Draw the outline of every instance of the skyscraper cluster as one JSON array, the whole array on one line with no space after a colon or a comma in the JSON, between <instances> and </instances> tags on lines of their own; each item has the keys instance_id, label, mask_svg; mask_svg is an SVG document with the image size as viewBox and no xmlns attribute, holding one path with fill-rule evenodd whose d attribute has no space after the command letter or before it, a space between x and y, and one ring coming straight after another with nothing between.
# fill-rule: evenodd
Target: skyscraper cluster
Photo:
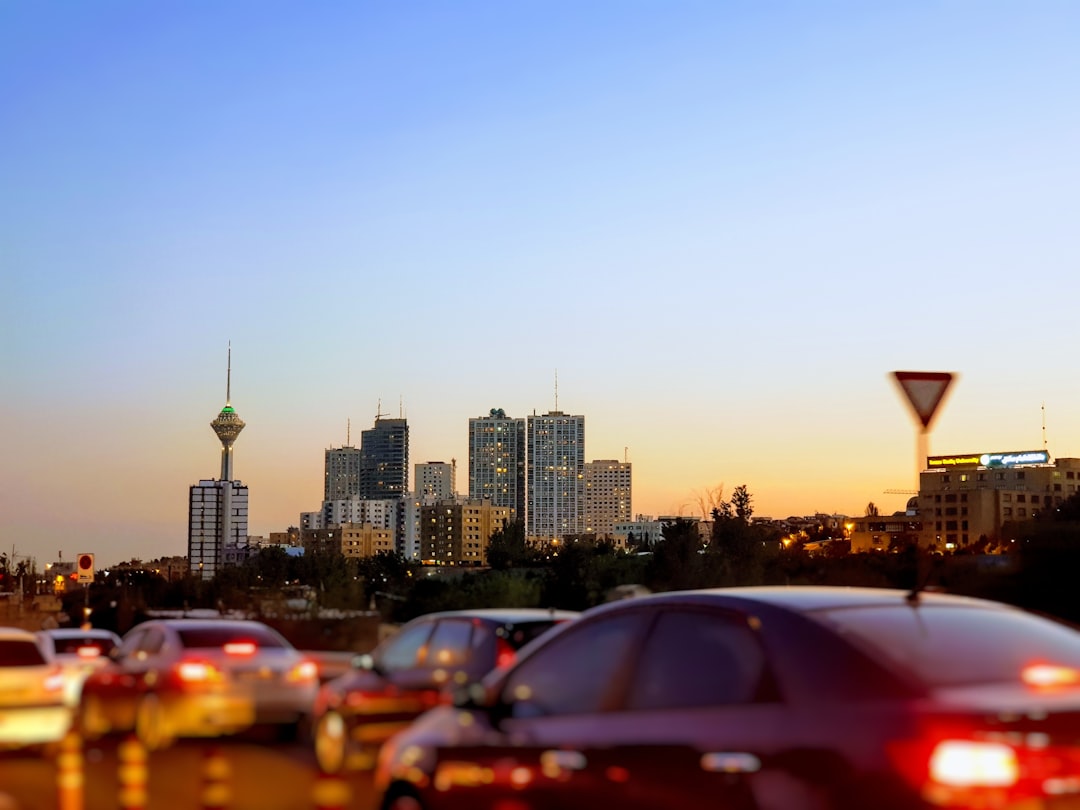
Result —
<instances>
[{"instance_id":1,"label":"skyscraper cluster","mask_svg":"<svg viewBox=\"0 0 1080 810\"><path fill-rule=\"evenodd\" d=\"M325 450L323 501L319 511L300 514L300 533L305 543L321 549L340 547L345 555L364 556L374 549L393 548L409 559L435 563L478 565L486 562L486 546L491 534L513 519L523 520L526 536L535 543L591 534L600 537L611 534L616 523L628 521L631 515L631 464L624 460L585 461L585 418L556 411L515 418L496 408L490 414L468 420L468 494L464 498L456 491L457 460L416 463L412 491L409 487L409 428L406 419L377 415L372 428L362 431L360 447L347 444ZM210 425L222 444L221 478L203 480L189 489L188 557L191 570L209 580L228 562L241 562L248 554L248 488L233 474L233 445L245 425L231 404L231 348L227 376L226 404Z\"/></svg>"}]
</instances>

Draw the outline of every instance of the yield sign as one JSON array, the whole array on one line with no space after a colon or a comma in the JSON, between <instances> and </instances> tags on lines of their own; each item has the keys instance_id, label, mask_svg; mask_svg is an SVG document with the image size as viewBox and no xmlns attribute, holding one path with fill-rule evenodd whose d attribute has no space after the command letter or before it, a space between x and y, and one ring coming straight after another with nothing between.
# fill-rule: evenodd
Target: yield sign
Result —
<instances>
[{"instance_id":1,"label":"yield sign","mask_svg":"<svg viewBox=\"0 0 1080 810\"><path fill-rule=\"evenodd\" d=\"M921 422L924 429L928 429L936 411L954 378L953 373L943 372L923 372L895 371L893 376L907 397L917 417Z\"/></svg>"}]
</instances>

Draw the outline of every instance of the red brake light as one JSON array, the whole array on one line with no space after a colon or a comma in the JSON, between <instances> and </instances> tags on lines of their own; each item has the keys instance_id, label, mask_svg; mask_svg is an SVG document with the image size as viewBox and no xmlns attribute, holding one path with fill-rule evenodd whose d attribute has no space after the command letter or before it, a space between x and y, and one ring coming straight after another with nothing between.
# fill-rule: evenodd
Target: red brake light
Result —
<instances>
[{"instance_id":1,"label":"red brake light","mask_svg":"<svg viewBox=\"0 0 1080 810\"><path fill-rule=\"evenodd\" d=\"M516 657L516 653L513 647L504 638L498 637L496 640L496 660L495 667L499 669L510 666L514 661Z\"/></svg>"},{"instance_id":2,"label":"red brake light","mask_svg":"<svg viewBox=\"0 0 1080 810\"><path fill-rule=\"evenodd\" d=\"M252 655L257 651L257 645L252 641L237 641L226 643L223 648L225 653L229 655L243 656Z\"/></svg>"}]
</instances>

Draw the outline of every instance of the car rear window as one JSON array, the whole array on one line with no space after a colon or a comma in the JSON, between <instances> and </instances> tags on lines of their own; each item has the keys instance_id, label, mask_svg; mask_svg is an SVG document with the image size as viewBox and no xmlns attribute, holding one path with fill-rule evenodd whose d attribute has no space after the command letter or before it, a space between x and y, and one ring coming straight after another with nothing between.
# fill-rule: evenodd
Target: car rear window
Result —
<instances>
[{"instance_id":1,"label":"car rear window","mask_svg":"<svg viewBox=\"0 0 1080 810\"><path fill-rule=\"evenodd\" d=\"M542 620L544 621L523 622L504 626L497 631L497 635L505 639L516 651L557 624L563 623L559 621Z\"/></svg>"},{"instance_id":2,"label":"car rear window","mask_svg":"<svg viewBox=\"0 0 1080 810\"><path fill-rule=\"evenodd\" d=\"M99 656L105 657L116 644L110 639L97 637L68 637L64 638L52 637L53 644L55 652L60 655L78 655L83 648L95 648L99 650Z\"/></svg>"},{"instance_id":3,"label":"car rear window","mask_svg":"<svg viewBox=\"0 0 1080 810\"><path fill-rule=\"evenodd\" d=\"M1080 669L1080 632L1067 625L1017 610L999 610L976 606L922 604L835 609L815 614L877 658L912 673L928 686L954 686L972 684L1019 681L1025 668L1046 663Z\"/></svg>"},{"instance_id":4,"label":"car rear window","mask_svg":"<svg viewBox=\"0 0 1080 810\"><path fill-rule=\"evenodd\" d=\"M0 640L0 666L16 667L25 666L37 666L46 663L44 655L35 642L24 640L10 640Z\"/></svg>"},{"instance_id":5,"label":"car rear window","mask_svg":"<svg viewBox=\"0 0 1080 810\"><path fill-rule=\"evenodd\" d=\"M287 642L268 628L260 626L229 626L221 627L186 628L178 630L178 634L185 648L220 648L230 643L245 642L254 642L259 649L290 647Z\"/></svg>"}]
</instances>

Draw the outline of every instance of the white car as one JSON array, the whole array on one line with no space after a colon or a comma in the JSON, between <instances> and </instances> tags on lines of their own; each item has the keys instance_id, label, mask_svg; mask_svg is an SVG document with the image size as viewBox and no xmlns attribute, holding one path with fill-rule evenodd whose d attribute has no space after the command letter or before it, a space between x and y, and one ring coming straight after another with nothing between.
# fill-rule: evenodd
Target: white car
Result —
<instances>
[{"instance_id":1,"label":"white car","mask_svg":"<svg viewBox=\"0 0 1080 810\"><path fill-rule=\"evenodd\" d=\"M0 628L0 747L11 748L50 745L63 739L71 726L74 713L64 698L64 680L61 668L52 653L34 633L16 628Z\"/></svg>"},{"instance_id":2,"label":"white car","mask_svg":"<svg viewBox=\"0 0 1080 810\"><path fill-rule=\"evenodd\" d=\"M64 693L67 704L74 709L78 707L83 683L90 673L108 664L110 651L120 644L120 637L111 631L99 628L60 628L41 631L37 634L46 647L51 650L61 667L64 678Z\"/></svg>"}]
</instances>

